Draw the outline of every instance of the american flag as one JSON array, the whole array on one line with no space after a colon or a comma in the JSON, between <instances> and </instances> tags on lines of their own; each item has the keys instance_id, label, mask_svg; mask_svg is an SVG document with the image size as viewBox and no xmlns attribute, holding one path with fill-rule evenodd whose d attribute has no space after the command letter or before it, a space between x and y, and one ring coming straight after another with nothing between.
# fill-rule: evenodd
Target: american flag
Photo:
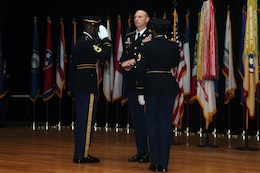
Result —
<instances>
[{"instance_id":1,"label":"american flag","mask_svg":"<svg viewBox=\"0 0 260 173\"><path fill-rule=\"evenodd\" d=\"M182 43L180 38L178 22L178 15L176 11L175 9L173 14L174 16L173 32L173 36L172 41L177 42L179 46L180 53L180 57L181 57L179 65L176 67L171 69L172 73L176 80L179 85L180 89L181 89L180 93L176 96L173 111L173 125L178 126L176 127L181 128L182 126L182 119L184 112L184 93L183 80L183 76L186 70L186 65L184 57L184 53Z\"/></svg>"},{"instance_id":2,"label":"american flag","mask_svg":"<svg viewBox=\"0 0 260 173\"><path fill-rule=\"evenodd\" d=\"M56 74L56 93L60 99L62 97L62 93L64 88L65 88L65 65L66 59L65 44L64 27L63 20L61 17L60 22L60 36L58 50L57 57Z\"/></svg>"}]
</instances>

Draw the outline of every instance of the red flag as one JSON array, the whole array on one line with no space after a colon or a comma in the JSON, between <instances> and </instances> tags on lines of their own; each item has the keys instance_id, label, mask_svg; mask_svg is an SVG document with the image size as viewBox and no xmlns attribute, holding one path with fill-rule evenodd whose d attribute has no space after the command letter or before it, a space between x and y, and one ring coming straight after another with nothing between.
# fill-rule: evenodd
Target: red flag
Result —
<instances>
[{"instance_id":1,"label":"red flag","mask_svg":"<svg viewBox=\"0 0 260 173\"><path fill-rule=\"evenodd\" d=\"M113 90L112 101L115 101L121 98L122 96L122 88L123 72L121 67L119 63L122 55L123 49L122 39L121 28L121 18L122 17L118 16L117 24L116 35L115 55L114 66L114 79Z\"/></svg>"},{"instance_id":2,"label":"red flag","mask_svg":"<svg viewBox=\"0 0 260 173\"><path fill-rule=\"evenodd\" d=\"M55 93L54 92L54 85L55 87L54 80L54 75L53 62L53 58L52 41L52 37L51 24L51 20L49 16L47 19L47 28L46 43L45 50L44 65L44 69L43 67L44 73L44 80L43 97L43 101L47 101L52 98Z\"/></svg>"},{"instance_id":3,"label":"red flag","mask_svg":"<svg viewBox=\"0 0 260 173\"><path fill-rule=\"evenodd\" d=\"M57 57L56 74L56 93L60 99L62 97L62 93L64 88L65 88L65 64L66 60L65 43L64 28L63 19L60 19L60 36L58 50Z\"/></svg>"}]
</instances>

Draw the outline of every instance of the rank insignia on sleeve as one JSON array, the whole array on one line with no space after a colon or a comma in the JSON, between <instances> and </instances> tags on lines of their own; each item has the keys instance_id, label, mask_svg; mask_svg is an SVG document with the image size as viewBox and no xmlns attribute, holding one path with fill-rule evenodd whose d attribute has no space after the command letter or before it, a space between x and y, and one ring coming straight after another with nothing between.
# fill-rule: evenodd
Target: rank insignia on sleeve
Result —
<instances>
[{"instance_id":1,"label":"rank insignia on sleeve","mask_svg":"<svg viewBox=\"0 0 260 173\"><path fill-rule=\"evenodd\" d=\"M103 50L99 47L95 45L93 45L94 50L99 53Z\"/></svg>"}]
</instances>

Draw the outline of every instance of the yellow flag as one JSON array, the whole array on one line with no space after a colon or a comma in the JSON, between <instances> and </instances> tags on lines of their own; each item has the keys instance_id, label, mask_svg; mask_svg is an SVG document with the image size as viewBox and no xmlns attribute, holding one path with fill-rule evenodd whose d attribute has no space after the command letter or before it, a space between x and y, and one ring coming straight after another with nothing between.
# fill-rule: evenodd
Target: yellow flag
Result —
<instances>
[{"instance_id":1,"label":"yellow flag","mask_svg":"<svg viewBox=\"0 0 260 173\"><path fill-rule=\"evenodd\" d=\"M257 4L257 0L248 0L247 5L247 16L245 32L244 49L243 55L244 75L243 87L244 89L244 98L246 102L247 110L249 114L250 119L253 119L255 115L255 96L259 78L258 67L258 35Z\"/></svg>"}]
</instances>

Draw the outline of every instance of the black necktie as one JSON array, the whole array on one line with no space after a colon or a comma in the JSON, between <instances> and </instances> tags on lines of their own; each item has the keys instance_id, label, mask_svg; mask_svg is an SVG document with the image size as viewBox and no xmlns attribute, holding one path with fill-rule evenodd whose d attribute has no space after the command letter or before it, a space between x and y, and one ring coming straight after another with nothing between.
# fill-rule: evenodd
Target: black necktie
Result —
<instances>
[{"instance_id":1,"label":"black necktie","mask_svg":"<svg viewBox=\"0 0 260 173\"><path fill-rule=\"evenodd\" d=\"M138 31L137 35L136 40L140 37L140 33Z\"/></svg>"}]
</instances>

